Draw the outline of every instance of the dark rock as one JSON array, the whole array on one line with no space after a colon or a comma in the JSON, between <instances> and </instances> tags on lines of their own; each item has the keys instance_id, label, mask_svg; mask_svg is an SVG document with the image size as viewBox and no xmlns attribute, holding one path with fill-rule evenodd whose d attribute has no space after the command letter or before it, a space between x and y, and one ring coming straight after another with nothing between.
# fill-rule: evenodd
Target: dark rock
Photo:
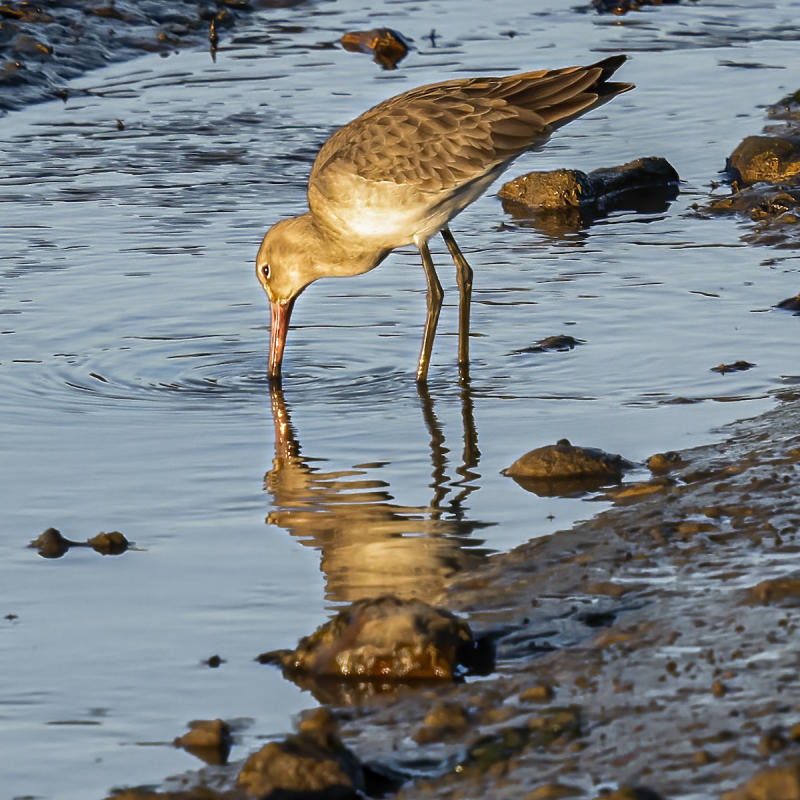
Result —
<instances>
[{"instance_id":1,"label":"dark rock","mask_svg":"<svg viewBox=\"0 0 800 800\"><path fill-rule=\"evenodd\" d=\"M321 708L303 716L297 734L291 735L281 742L270 742L247 758L237 778L238 785L250 795L258 798L299 797L332 800L356 800L365 787L364 772L358 760L341 742L335 721L329 710Z\"/></svg>"},{"instance_id":2,"label":"dark rock","mask_svg":"<svg viewBox=\"0 0 800 800\"><path fill-rule=\"evenodd\" d=\"M540 353L552 351L565 352L571 350L575 347L584 343L584 340L578 339L568 335L553 335L540 340L534 345L516 350L511 354L536 353Z\"/></svg>"},{"instance_id":3,"label":"dark rock","mask_svg":"<svg viewBox=\"0 0 800 800\"><path fill-rule=\"evenodd\" d=\"M796 120L800 120L800 89L783 98L779 101L768 108L768 114L770 118L789 121L792 122Z\"/></svg>"},{"instance_id":4,"label":"dark rock","mask_svg":"<svg viewBox=\"0 0 800 800\"><path fill-rule=\"evenodd\" d=\"M542 495L559 495L585 491L620 480L624 470L630 468L631 464L619 455L613 455L594 448L584 448L572 445L568 440L562 439L554 445L547 445L528 452L502 472L530 491Z\"/></svg>"},{"instance_id":5,"label":"dark rock","mask_svg":"<svg viewBox=\"0 0 800 800\"><path fill-rule=\"evenodd\" d=\"M211 668L218 668L221 664L225 663L225 659L218 655L213 655L203 662L203 663Z\"/></svg>"},{"instance_id":6,"label":"dark rock","mask_svg":"<svg viewBox=\"0 0 800 800\"><path fill-rule=\"evenodd\" d=\"M184 749L209 764L220 765L226 764L232 744L232 737L230 727L220 719L214 720L196 720L189 723L190 730L182 736L176 738L173 742L174 746Z\"/></svg>"},{"instance_id":7,"label":"dark rock","mask_svg":"<svg viewBox=\"0 0 800 800\"><path fill-rule=\"evenodd\" d=\"M673 167L663 158L646 156L619 166L599 169L587 174L579 170L560 169L548 172L531 172L505 183L498 193L505 210L515 216L533 213L538 215L567 214L570 220L587 224L597 217L617 209L648 211L663 210L678 193L679 176Z\"/></svg>"},{"instance_id":8,"label":"dark rock","mask_svg":"<svg viewBox=\"0 0 800 800\"><path fill-rule=\"evenodd\" d=\"M118 531L102 532L87 540L87 544L91 546L95 551L104 555L117 555L123 553L129 548L130 544L124 535Z\"/></svg>"},{"instance_id":9,"label":"dark rock","mask_svg":"<svg viewBox=\"0 0 800 800\"><path fill-rule=\"evenodd\" d=\"M455 734L459 734L467 729L469 725L469 716L461 704L440 702L434 705L424 718L422 726L411 736L419 745L443 740Z\"/></svg>"},{"instance_id":10,"label":"dark rock","mask_svg":"<svg viewBox=\"0 0 800 800\"><path fill-rule=\"evenodd\" d=\"M746 371L757 365L743 360L738 360L734 362L726 364L721 364L715 367L710 368L710 370L722 374L733 372Z\"/></svg>"},{"instance_id":11,"label":"dark rock","mask_svg":"<svg viewBox=\"0 0 800 800\"><path fill-rule=\"evenodd\" d=\"M57 529L51 527L47 529L35 539L30 542L29 547L37 549L40 555L46 558L58 558L64 555L72 546L79 544L66 539Z\"/></svg>"},{"instance_id":12,"label":"dark rock","mask_svg":"<svg viewBox=\"0 0 800 800\"><path fill-rule=\"evenodd\" d=\"M649 457L646 463L649 470L656 474L663 474L668 472L683 465L681 458L676 452L671 451L664 453L656 453Z\"/></svg>"},{"instance_id":13,"label":"dark rock","mask_svg":"<svg viewBox=\"0 0 800 800\"><path fill-rule=\"evenodd\" d=\"M761 182L776 183L797 183L800 179L800 136L785 134L787 135L762 135L746 137L736 148L728 159L726 170L730 180L745 185Z\"/></svg>"},{"instance_id":14,"label":"dark rock","mask_svg":"<svg viewBox=\"0 0 800 800\"><path fill-rule=\"evenodd\" d=\"M470 668L476 649L469 626L450 612L435 608L419 600L404 600L391 596L357 600L310 635L300 640L294 651L276 651L258 656L261 663L278 663L289 673L300 673L341 678L374 679L385 681L403 681L425 679L453 679L461 667Z\"/></svg>"},{"instance_id":15,"label":"dark rock","mask_svg":"<svg viewBox=\"0 0 800 800\"><path fill-rule=\"evenodd\" d=\"M366 31L360 31L350 32L341 37L340 42L345 49L352 52L359 52L373 54L375 62L387 69L394 69L396 64L406 56L410 47L408 42L402 34L389 28L379 28Z\"/></svg>"},{"instance_id":16,"label":"dark rock","mask_svg":"<svg viewBox=\"0 0 800 800\"><path fill-rule=\"evenodd\" d=\"M777 304L776 307L785 310L789 310L795 312L800 311L800 294L793 297L787 298Z\"/></svg>"},{"instance_id":17,"label":"dark rock","mask_svg":"<svg viewBox=\"0 0 800 800\"><path fill-rule=\"evenodd\" d=\"M509 727L482 737L470 747L460 765L461 769L472 768L482 772L489 770L493 765L507 761L526 749L547 749L567 744L580 736L581 729L579 708L575 706L567 708L552 708L528 720L528 725Z\"/></svg>"},{"instance_id":18,"label":"dark rock","mask_svg":"<svg viewBox=\"0 0 800 800\"><path fill-rule=\"evenodd\" d=\"M645 787L633 786L624 786L609 794L601 796L598 800L625 800L662 800L662 796L650 789Z\"/></svg>"},{"instance_id":19,"label":"dark rock","mask_svg":"<svg viewBox=\"0 0 800 800\"><path fill-rule=\"evenodd\" d=\"M722 800L800 800L800 762L794 762L784 766L780 766L765 770L758 773L736 790L722 794Z\"/></svg>"}]
</instances>

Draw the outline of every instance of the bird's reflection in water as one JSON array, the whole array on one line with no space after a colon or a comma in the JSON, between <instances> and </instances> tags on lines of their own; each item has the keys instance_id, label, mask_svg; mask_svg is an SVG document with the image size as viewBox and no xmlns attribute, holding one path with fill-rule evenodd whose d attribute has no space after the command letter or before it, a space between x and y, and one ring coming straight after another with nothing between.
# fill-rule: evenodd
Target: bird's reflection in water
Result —
<instances>
[{"instance_id":1,"label":"bird's reflection in water","mask_svg":"<svg viewBox=\"0 0 800 800\"><path fill-rule=\"evenodd\" d=\"M488 524L466 518L465 499L477 488L479 452L468 381L463 382L461 394L463 429L463 451L461 464L455 470L455 480L448 477L448 448L430 396L425 386L419 389L423 418L430 435L431 482L432 498L428 506L405 506L396 502L387 482L370 476L371 467L362 465L345 470L323 472L313 458L303 455L281 388L271 387L271 402L275 428L275 455L272 468L265 476L265 489L272 495L274 510L267 516L267 523L276 525L321 551L321 568L326 578L328 601L348 603L360 598L387 593L430 600L442 590L450 577L483 561L489 553L472 533Z\"/></svg>"}]
</instances>

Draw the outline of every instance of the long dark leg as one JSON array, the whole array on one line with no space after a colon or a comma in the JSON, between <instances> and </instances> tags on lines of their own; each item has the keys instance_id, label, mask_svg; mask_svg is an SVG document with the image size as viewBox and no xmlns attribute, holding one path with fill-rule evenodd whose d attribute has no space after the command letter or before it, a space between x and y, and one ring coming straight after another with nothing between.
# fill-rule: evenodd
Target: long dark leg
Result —
<instances>
[{"instance_id":1,"label":"long dark leg","mask_svg":"<svg viewBox=\"0 0 800 800\"><path fill-rule=\"evenodd\" d=\"M419 360L416 378L418 382L426 381L439 315L443 299L443 291L434 267L427 243L426 241L417 242L426 276L428 286L427 299L427 314Z\"/></svg>"},{"instance_id":2,"label":"long dark leg","mask_svg":"<svg viewBox=\"0 0 800 800\"><path fill-rule=\"evenodd\" d=\"M460 250L449 228L445 227L440 231L456 266L456 274L460 297L459 304L459 328L458 357L459 367L467 368L469 361L469 336L471 295L473 279L473 271Z\"/></svg>"}]
</instances>

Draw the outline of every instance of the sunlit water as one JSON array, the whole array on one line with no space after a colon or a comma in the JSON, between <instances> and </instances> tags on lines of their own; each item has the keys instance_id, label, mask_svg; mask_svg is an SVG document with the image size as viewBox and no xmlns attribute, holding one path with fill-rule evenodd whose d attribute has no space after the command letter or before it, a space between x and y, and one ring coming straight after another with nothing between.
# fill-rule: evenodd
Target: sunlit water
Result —
<instances>
[{"instance_id":1,"label":"sunlit water","mask_svg":"<svg viewBox=\"0 0 800 800\"><path fill-rule=\"evenodd\" d=\"M796 89L797 2L741 2L665 6L614 19L544 1L503 3L487 20L485 2L323 3L263 12L222 47L214 64L205 50L144 58L88 75L72 85L88 94L19 111L0 119L0 441L2 445L0 608L0 630L0 779L4 795L67 799L103 796L112 786L156 781L199 763L169 745L192 718L241 720L236 758L290 727L290 716L315 701L252 660L261 651L290 645L341 602L384 591L433 597L451 575L532 537L550 533L603 507L580 499L546 499L527 493L499 472L526 450L564 437L640 461L653 452L715 440L714 427L770 407L770 393L796 378L797 319L770 306L800 289L800 262L793 252L744 246L745 223L691 217L740 138L761 131L764 105ZM582 63L621 49L634 55L619 75L638 88L561 131L543 152L521 159L510 174L568 166L588 170L648 155L666 156L683 178L681 196L662 214L617 213L583 230L554 236L509 217L491 191L453 222L454 233L475 269L471 384L457 384L455 278L441 241L432 242L447 296L426 394L412 380L425 312L425 280L413 247L392 255L377 271L357 279L316 283L298 302L287 348L283 396L270 394L266 380L267 304L253 274L254 252L267 225L304 208L305 181L317 147L334 128L386 96L445 77ZM415 39L416 48L393 73L333 45L342 32L388 25ZM116 558L77 548L46 561L24 545L51 524L73 540L119 528L137 547ZM569 353L518 353L541 338L562 332L586 342ZM751 371L721 375L709 368L740 358L757 364ZM216 671L201 663L215 653L227 660Z\"/></svg>"}]
</instances>

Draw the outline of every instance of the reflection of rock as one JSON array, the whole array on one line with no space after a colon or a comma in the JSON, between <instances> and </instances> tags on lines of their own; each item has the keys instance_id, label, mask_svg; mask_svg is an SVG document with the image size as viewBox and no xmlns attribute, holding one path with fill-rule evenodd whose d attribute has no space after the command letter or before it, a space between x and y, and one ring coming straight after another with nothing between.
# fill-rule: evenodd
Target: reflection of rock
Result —
<instances>
[{"instance_id":1,"label":"reflection of rock","mask_svg":"<svg viewBox=\"0 0 800 800\"><path fill-rule=\"evenodd\" d=\"M461 668L469 668L474 663L476 647L468 624L446 610L435 608L419 600L401 600L395 597L384 596L356 601L310 635L302 639L294 651L275 651L258 657L261 662L280 664L287 673L303 673L315 676L393 681L453 679Z\"/></svg>"},{"instance_id":2,"label":"reflection of rock","mask_svg":"<svg viewBox=\"0 0 800 800\"><path fill-rule=\"evenodd\" d=\"M226 764L232 744L232 738L230 728L224 721L217 719L215 720L196 720L189 723L190 730L182 736L177 738L173 741L174 746L182 748L209 764Z\"/></svg>"},{"instance_id":3,"label":"reflection of rock","mask_svg":"<svg viewBox=\"0 0 800 800\"><path fill-rule=\"evenodd\" d=\"M463 390L464 447L461 466L456 468L453 480L448 475L447 448L429 396L422 390L423 417L430 431L431 477L423 480L432 487L432 498L428 506L405 506L395 502L387 482L370 477L363 466L349 470L321 472L318 459L303 457L282 392L274 386L271 390L275 435L275 454L271 469L265 476L265 489L272 495L274 506L266 521L286 529L300 541L321 551L321 567L326 577L328 598L346 602L387 593L405 597L430 597L440 592L451 575L481 563L485 554L471 534L483 524L465 518L464 501L474 489L479 453L468 389ZM371 462L382 462L382 453L376 453Z\"/></svg>"},{"instance_id":4,"label":"reflection of rock","mask_svg":"<svg viewBox=\"0 0 800 800\"><path fill-rule=\"evenodd\" d=\"M619 481L624 470L630 468L631 464L619 455L613 455L594 448L584 448L572 445L568 440L563 439L554 445L547 445L530 451L522 456L502 473L511 477L524 488L537 494L549 496L556 496L591 490L605 484Z\"/></svg>"},{"instance_id":5,"label":"reflection of rock","mask_svg":"<svg viewBox=\"0 0 800 800\"><path fill-rule=\"evenodd\" d=\"M334 719L328 709L318 709L302 718L297 734L291 735L281 742L270 742L247 758L236 782L250 795L258 798L283 797L317 797L329 800L361 797L365 787L365 776L360 762L341 742Z\"/></svg>"},{"instance_id":6,"label":"reflection of rock","mask_svg":"<svg viewBox=\"0 0 800 800\"><path fill-rule=\"evenodd\" d=\"M587 174L579 170L560 169L548 172L531 172L505 183L498 193L503 202L504 209L514 217L532 218L537 225L540 219L547 228L553 225L553 217L561 221L565 228L585 226L597 218L617 209L627 209L646 212L663 211L678 194L679 175L664 158L648 157L638 159L619 166L599 169Z\"/></svg>"},{"instance_id":7,"label":"reflection of rock","mask_svg":"<svg viewBox=\"0 0 800 800\"><path fill-rule=\"evenodd\" d=\"M394 69L395 65L407 55L409 48L409 44L401 33L388 28L379 28L371 30L350 32L341 37L340 42L345 49L352 52L360 52L373 54L375 62L387 69Z\"/></svg>"}]
</instances>

